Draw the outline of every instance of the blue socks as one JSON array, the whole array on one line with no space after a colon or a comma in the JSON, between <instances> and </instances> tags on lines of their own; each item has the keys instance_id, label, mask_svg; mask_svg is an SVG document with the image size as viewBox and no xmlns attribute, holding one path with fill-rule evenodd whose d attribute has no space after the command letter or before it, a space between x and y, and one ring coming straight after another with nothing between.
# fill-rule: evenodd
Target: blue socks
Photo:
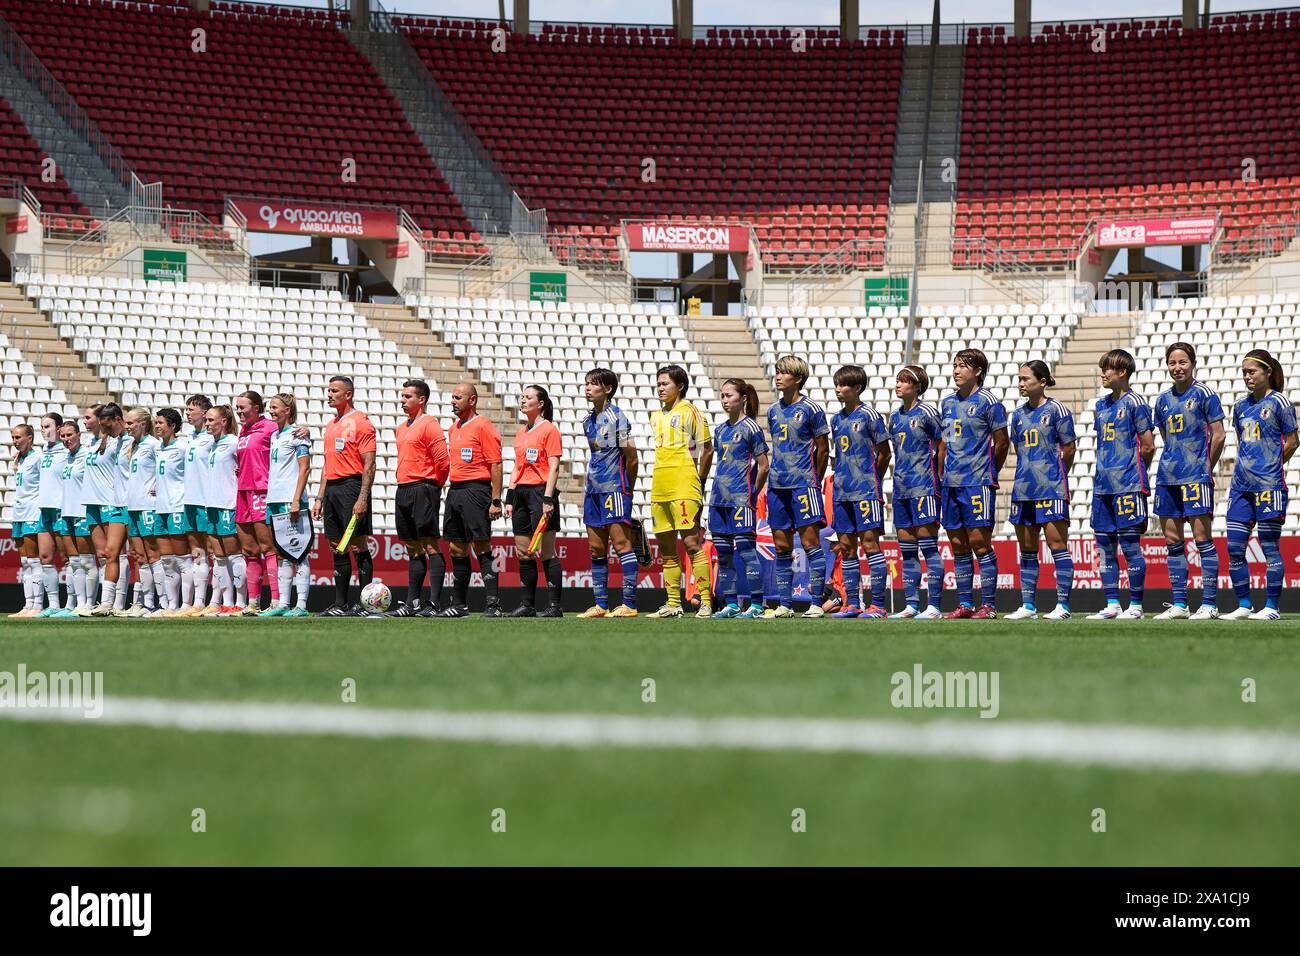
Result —
<instances>
[{"instance_id":1,"label":"blue socks","mask_svg":"<svg viewBox=\"0 0 1300 956\"><path fill-rule=\"evenodd\" d=\"M808 590L811 603L817 605L821 605L826 578L826 555L824 549L819 545L815 548L805 550L809 579Z\"/></svg>"},{"instance_id":2,"label":"blue socks","mask_svg":"<svg viewBox=\"0 0 1300 956\"><path fill-rule=\"evenodd\" d=\"M919 592L921 572L918 541L905 541L899 540L899 546L902 562L904 589L907 606L919 610Z\"/></svg>"},{"instance_id":3,"label":"blue socks","mask_svg":"<svg viewBox=\"0 0 1300 956\"><path fill-rule=\"evenodd\" d=\"M745 587L751 597L752 603L761 607L764 602L764 588L761 562L756 547L756 538L752 533L736 534L734 541L737 558L745 573Z\"/></svg>"},{"instance_id":4,"label":"blue socks","mask_svg":"<svg viewBox=\"0 0 1300 956\"><path fill-rule=\"evenodd\" d=\"M735 553L732 536L716 535L711 539L717 555L718 569L718 589L724 600L729 605L737 605L737 572L734 563Z\"/></svg>"},{"instance_id":5,"label":"blue socks","mask_svg":"<svg viewBox=\"0 0 1300 956\"><path fill-rule=\"evenodd\" d=\"M998 581L998 565L996 552L991 546L988 552L978 557L981 582L981 604L991 607L995 606Z\"/></svg>"},{"instance_id":6,"label":"blue socks","mask_svg":"<svg viewBox=\"0 0 1300 956\"><path fill-rule=\"evenodd\" d=\"M1217 604L1217 592L1220 564L1217 549L1213 541L1197 542L1196 546L1200 556L1203 580L1203 604L1212 606Z\"/></svg>"},{"instance_id":7,"label":"blue socks","mask_svg":"<svg viewBox=\"0 0 1300 956\"><path fill-rule=\"evenodd\" d=\"M1239 522L1229 521L1227 527L1228 534L1229 574L1240 607L1251 607L1250 580L1245 554L1247 544L1252 526Z\"/></svg>"},{"instance_id":8,"label":"blue socks","mask_svg":"<svg viewBox=\"0 0 1300 956\"><path fill-rule=\"evenodd\" d=\"M1142 551L1140 532L1136 527L1119 532L1119 541L1126 560L1129 580L1131 604L1141 606L1144 595L1146 564Z\"/></svg>"},{"instance_id":9,"label":"blue socks","mask_svg":"<svg viewBox=\"0 0 1300 956\"><path fill-rule=\"evenodd\" d=\"M635 610L637 605L637 584L639 569L635 552L630 551L618 555L622 571L623 602L626 607Z\"/></svg>"},{"instance_id":10,"label":"blue socks","mask_svg":"<svg viewBox=\"0 0 1300 956\"><path fill-rule=\"evenodd\" d=\"M885 594L888 583L888 562L882 550L868 554L868 562L871 574L872 605L879 608L883 609L885 605Z\"/></svg>"},{"instance_id":11,"label":"blue socks","mask_svg":"<svg viewBox=\"0 0 1300 956\"><path fill-rule=\"evenodd\" d=\"M593 555L591 559L592 569L592 583L593 595L596 606L608 609L608 577L609 571L607 555L598 557Z\"/></svg>"},{"instance_id":12,"label":"blue socks","mask_svg":"<svg viewBox=\"0 0 1300 956\"><path fill-rule=\"evenodd\" d=\"M777 550L776 555L776 584L780 606L788 608L792 607L793 567L793 551L785 551Z\"/></svg>"},{"instance_id":13,"label":"blue socks","mask_svg":"<svg viewBox=\"0 0 1300 956\"><path fill-rule=\"evenodd\" d=\"M1278 610L1284 577L1284 564L1280 546L1283 522L1275 520L1259 521L1257 533L1266 561L1266 607Z\"/></svg>"},{"instance_id":14,"label":"blue socks","mask_svg":"<svg viewBox=\"0 0 1300 956\"><path fill-rule=\"evenodd\" d=\"M933 537L921 537L916 540L926 565L927 579L927 598L929 606L938 609L940 604L944 583L944 565L939 553L937 538Z\"/></svg>"},{"instance_id":15,"label":"blue socks","mask_svg":"<svg viewBox=\"0 0 1300 956\"><path fill-rule=\"evenodd\" d=\"M1119 596L1118 537L1113 534L1100 534L1095 538L1098 550L1099 571L1106 599L1108 604L1119 604Z\"/></svg>"},{"instance_id":16,"label":"blue socks","mask_svg":"<svg viewBox=\"0 0 1300 956\"><path fill-rule=\"evenodd\" d=\"M842 571L842 579L845 592L845 607L860 607L861 593L861 563L857 554L843 556Z\"/></svg>"},{"instance_id":17,"label":"blue socks","mask_svg":"<svg viewBox=\"0 0 1300 956\"><path fill-rule=\"evenodd\" d=\"M1185 543L1181 540L1175 543L1167 542L1168 560L1168 567L1172 593L1172 602L1174 606L1186 608L1187 602L1188 564Z\"/></svg>"},{"instance_id":18,"label":"blue socks","mask_svg":"<svg viewBox=\"0 0 1300 956\"><path fill-rule=\"evenodd\" d=\"M1029 553L1021 551L1020 556L1020 565L1022 604L1028 609L1036 609L1036 597L1040 567L1037 553Z\"/></svg>"},{"instance_id":19,"label":"blue socks","mask_svg":"<svg viewBox=\"0 0 1300 956\"><path fill-rule=\"evenodd\" d=\"M956 574L956 584L960 606L969 608L973 607L972 598L974 566L972 552L954 552L954 562Z\"/></svg>"},{"instance_id":20,"label":"blue socks","mask_svg":"<svg viewBox=\"0 0 1300 956\"><path fill-rule=\"evenodd\" d=\"M1074 572L1074 567L1069 548L1052 552L1056 585L1058 607L1062 607L1068 610L1071 596Z\"/></svg>"}]
</instances>

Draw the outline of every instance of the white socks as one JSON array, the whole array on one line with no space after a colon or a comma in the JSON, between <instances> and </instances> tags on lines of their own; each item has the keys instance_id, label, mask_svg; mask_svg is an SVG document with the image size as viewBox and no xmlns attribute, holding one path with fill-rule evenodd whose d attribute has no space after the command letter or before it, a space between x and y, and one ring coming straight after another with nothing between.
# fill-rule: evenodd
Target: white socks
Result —
<instances>
[{"instance_id":1,"label":"white socks","mask_svg":"<svg viewBox=\"0 0 1300 956\"><path fill-rule=\"evenodd\" d=\"M40 565L44 588L50 609L60 607L59 598L59 576L57 567L53 564Z\"/></svg>"},{"instance_id":2,"label":"white socks","mask_svg":"<svg viewBox=\"0 0 1300 956\"><path fill-rule=\"evenodd\" d=\"M70 560L70 573L72 584L72 590L75 595L75 608L79 610L86 604L87 584L87 570L81 554L77 554ZM91 560L93 565L93 556Z\"/></svg>"},{"instance_id":3,"label":"white socks","mask_svg":"<svg viewBox=\"0 0 1300 956\"><path fill-rule=\"evenodd\" d=\"M100 571L96 557L92 554L80 555L86 570L85 597L87 606L94 607L100 582Z\"/></svg>"},{"instance_id":4,"label":"white socks","mask_svg":"<svg viewBox=\"0 0 1300 956\"><path fill-rule=\"evenodd\" d=\"M241 552L228 557L233 588L235 592L235 606L242 608L246 607L248 603L246 567L246 558Z\"/></svg>"},{"instance_id":5,"label":"white socks","mask_svg":"<svg viewBox=\"0 0 1300 956\"><path fill-rule=\"evenodd\" d=\"M295 566L289 561L282 559L277 564L277 572L279 596L278 605L287 608L290 602L291 587L294 579Z\"/></svg>"},{"instance_id":6,"label":"white socks","mask_svg":"<svg viewBox=\"0 0 1300 956\"><path fill-rule=\"evenodd\" d=\"M124 610L131 580L131 565L127 554L123 553L119 558L119 577L117 585L117 594L113 605L119 610Z\"/></svg>"},{"instance_id":7,"label":"white socks","mask_svg":"<svg viewBox=\"0 0 1300 956\"><path fill-rule=\"evenodd\" d=\"M169 604L166 580L166 567L161 557L150 565L158 609L169 609Z\"/></svg>"},{"instance_id":8,"label":"white socks","mask_svg":"<svg viewBox=\"0 0 1300 956\"><path fill-rule=\"evenodd\" d=\"M223 555L213 555L213 602L221 606L228 607L234 606L234 594L230 574L229 559Z\"/></svg>"},{"instance_id":9,"label":"white socks","mask_svg":"<svg viewBox=\"0 0 1300 956\"><path fill-rule=\"evenodd\" d=\"M294 581L297 592L297 607L306 611L311 583L311 568L309 559L305 559L295 566ZM287 606L287 592L282 583L281 592L283 601Z\"/></svg>"},{"instance_id":10,"label":"white socks","mask_svg":"<svg viewBox=\"0 0 1300 956\"><path fill-rule=\"evenodd\" d=\"M206 553L201 553L192 558L192 570L194 601L196 607L206 607L208 589L209 565Z\"/></svg>"},{"instance_id":11,"label":"white socks","mask_svg":"<svg viewBox=\"0 0 1300 956\"><path fill-rule=\"evenodd\" d=\"M41 606L40 599L42 594L39 559L20 556L20 568L18 577L23 589L25 609L39 608Z\"/></svg>"},{"instance_id":12,"label":"white socks","mask_svg":"<svg viewBox=\"0 0 1300 956\"><path fill-rule=\"evenodd\" d=\"M174 555L164 555L161 560L164 569L167 604L167 610L176 610L181 607L182 577L179 558Z\"/></svg>"},{"instance_id":13,"label":"white socks","mask_svg":"<svg viewBox=\"0 0 1300 956\"><path fill-rule=\"evenodd\" d=\"M180 585L181 591L180 608L190 608L193 602L194 586L192 574L192 556L187 554L177 556L173 556L178 566L178 572L180 576Z\"/></svg>"},{"instance_id":14,"label":"white socks","mask_svg":"<svg viewBox=\"0 0 1300 956\"><path fill-rule=\"evenodd\" d=\"M102 592L101 603L115 606L118 582L102 580Z\"/></svg>"}]
</instances>

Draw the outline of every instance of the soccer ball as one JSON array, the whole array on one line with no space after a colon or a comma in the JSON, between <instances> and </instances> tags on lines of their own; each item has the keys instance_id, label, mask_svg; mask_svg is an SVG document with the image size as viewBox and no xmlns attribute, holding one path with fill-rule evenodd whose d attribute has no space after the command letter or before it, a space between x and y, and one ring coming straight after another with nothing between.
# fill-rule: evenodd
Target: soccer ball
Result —
<instances>
[{"instance_id":1,"label":"soccer ball","mask_svg":"<svg viewBox=\"0 0 1300 956\"><path fill-rule=\"evenodd\" d=\"M366 612L371 614L384 613L391 605L391 593L388 587L376 579L366 586L362 591L360 597L360 605Z\"/></svg>"}]
</instances>

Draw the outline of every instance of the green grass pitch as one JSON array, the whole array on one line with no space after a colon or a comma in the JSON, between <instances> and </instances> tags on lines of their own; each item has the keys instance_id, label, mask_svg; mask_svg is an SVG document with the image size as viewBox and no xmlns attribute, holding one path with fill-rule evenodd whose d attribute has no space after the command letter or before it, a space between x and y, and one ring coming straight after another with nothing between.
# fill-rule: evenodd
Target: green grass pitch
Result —
<instances>
[{"instance_id":1,"label":"green grass pitch","mask_svg":"<svg viewBox=\"0 0 1300 956\"><path fill-rule=\"evenodd\" d=\"M1300 861L1300 774L1293 768L1240 773L895 754L678 747L546 746L388 737L370 738L0 719L0 864L1012 864L1293 865ZM21 621L0 623L0 671L102 671L106 697L251 704L272 702L354 709L683 717L842 718L914 724L938 719L985 726L1022 722L1161 728L1237 729L1300 738L1300 622L997 622L582 620L555 621L257 621ZM999 673L999 715L987 721L974 710L898 709L891 704L891 674L925 670ZM347 679L355 681L356 703L341 700ZM1254 681L1256 701L1242 701L1245 678ZM202 808L206 831L193 832L194 809ZM1096 809L1105 811L1105 832L1095 832ZM654 702L645 702L645 679L654 680Z\"/></svg>"}]
</instances>

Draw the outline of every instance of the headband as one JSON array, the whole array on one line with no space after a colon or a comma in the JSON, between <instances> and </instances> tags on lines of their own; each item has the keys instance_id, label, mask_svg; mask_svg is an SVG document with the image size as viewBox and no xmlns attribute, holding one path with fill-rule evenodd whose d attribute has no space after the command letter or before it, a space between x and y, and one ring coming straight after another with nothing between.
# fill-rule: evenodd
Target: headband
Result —
<instances>
[{"instance_id":1,"label":"headband","mask_svg":"<svg viewBox=\"0 0 1300 956\"><path fill-rule=\"evenodd\" d=\"M1245 360L1253 361L1260 365L1271 373L1271 372L1276 366L1268 361L1254 356L1247 356Z\"/></svg>"}]
</instances>

